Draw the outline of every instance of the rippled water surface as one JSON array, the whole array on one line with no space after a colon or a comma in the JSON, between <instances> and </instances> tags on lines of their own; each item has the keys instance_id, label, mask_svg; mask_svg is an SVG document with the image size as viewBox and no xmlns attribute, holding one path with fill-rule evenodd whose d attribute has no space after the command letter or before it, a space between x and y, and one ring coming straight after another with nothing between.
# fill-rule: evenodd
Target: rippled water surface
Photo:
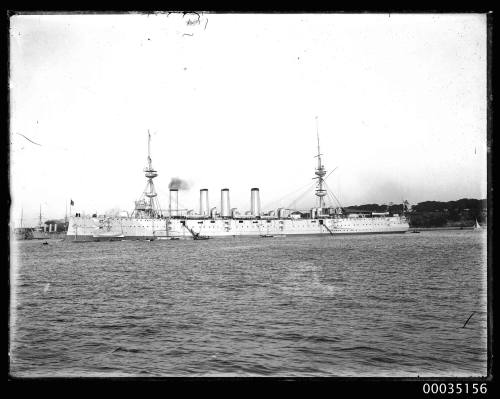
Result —
<instances>
[{"instance_id":1,"label":"rippled water surface","mask_svg":"<svg viewBox=\"0 0 500 399\"><path fill-rule=\"evenodd\" d=\"M296 237L215 239L206 241L143 241L80 243L56 241L44 246L38 241L17 242L12 253L10 348L11 373L16 376L221 376L484 376L487 368L487 270L485 233L465 231L426 231L419 234L324 237ZM466 328L461 328L472 313Z\"/></svg>"}]
</instances>

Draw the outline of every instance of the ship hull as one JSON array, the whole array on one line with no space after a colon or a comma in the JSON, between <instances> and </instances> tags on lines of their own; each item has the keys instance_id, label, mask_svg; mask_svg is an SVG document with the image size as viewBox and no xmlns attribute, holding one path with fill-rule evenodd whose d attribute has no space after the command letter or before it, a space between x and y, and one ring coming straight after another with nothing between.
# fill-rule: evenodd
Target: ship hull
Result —
<instances>
[{"instance_id":1,"label":"ship hull","mask_svg":"<svg viewBox=\"0 0 500 399\"><path fill-rule=\"evenodd\" d=\"M75 242L99 242L122 241L148 241L159 240L163 241L180 239L181 240L190 240L194 238L188 236L173 236L169 238L165 237L151 236L125 236L121 238L109 237L96 237L89 235L85 236L79 235L66 235L65 240ZM393 232L367 232L345 233L335 233L334 236L362 235L385 234L403 234L407 231L395 231ZM259 237L257 234L249 234L245 235L241 234L242 235L220 236L210 236L210 238L217 239L240 238ZM317 237L328 236L322 233L308 234L302 234L287 234L279 236L269 237L272 238L280 238L288 236L300 237L313 236Z\"/></svg>"},{"instance_id":2,"label":"ship hull","mask_svg":"<svg viewBox=\"0 0 500 399\"><path fill-rule=\"evenodd\" d=\"M35 231L34 230L32 239L42 240L59 239L63 239L67 236L65 232L45 232Z\"/></svg>"},{"instance_id":3,"label":"ship hull","mask_svg":"<svg viewBox=\"0 0 500 399\"><path fill-rule=\"evenodd\" d=\"M274 219L270 220L260 219L146 219L121 217L107 218L105 223L97 218L83 217L71 217L66 237L69 241L110 241L133 240L148 240L172 238L191 239L196 235L207 236L212 238L261 236L266 235L291 235L295 236L308 235L346 235L369 234L390 234L405 233L409 228L408 223L404 217L394 216L374 217L353 218L345 217L317 219Z\"/></svg>"}]
</instances>

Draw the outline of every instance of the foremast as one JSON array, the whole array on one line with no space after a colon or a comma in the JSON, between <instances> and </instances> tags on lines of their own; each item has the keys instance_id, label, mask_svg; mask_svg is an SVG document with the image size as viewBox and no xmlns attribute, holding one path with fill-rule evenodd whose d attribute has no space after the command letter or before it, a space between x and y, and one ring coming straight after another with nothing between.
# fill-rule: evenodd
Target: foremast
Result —
<instances>
[{"instance_id":1,"label":"foremast","mask_svg":"<svg viewBox=\"0 0 500 399\"><path fill-rule=\"evenodd\" d=\"M318 208L325 208L325 203L324 198L327 194L327 192L324 188L324 176L326 175L326 171L322 162L321 158L320 147L319 135L318 122L318 117L316 117L317 137L317 143L318 153L316 157L318 158L318 164L315 173L317 181L315 194L318 198Z\"/></svg>"},{"instance_id":2,"label":"foremast","mask_svg":"<svg viewBox=\"0 0 500 399\"><path fill-rule=\"evenodd\" d=\"M151 154L151 136L148 129L148 147L147 166L143 169L147 182L146 187L141 197L138 201L135 201L135 208L133 214L136 217L162 218L161 208L159 204L153 180L153 179L159 175L152 165Z\"/></svg>"}]
</instances>

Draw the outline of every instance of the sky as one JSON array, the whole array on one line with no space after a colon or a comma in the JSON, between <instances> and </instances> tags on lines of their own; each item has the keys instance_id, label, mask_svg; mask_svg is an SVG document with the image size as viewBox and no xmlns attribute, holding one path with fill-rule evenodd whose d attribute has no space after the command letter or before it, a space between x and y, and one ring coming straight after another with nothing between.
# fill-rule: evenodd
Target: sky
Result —
<instances>
[{"instance_id":1,"label":"sky","mask_svg":"<svg viewBox=\"0 0 500 399\"><path fill-rule=\"evenodd\" d=\"M180 192L179 202L182 208L199 210L199 189L208 188L210 206L220 208L220 189L229 187L231 206L244 212L250 209L250 188L259 187L263 210L294 206L305 209L315 205L313 173L317 162L317 131L327 174L333 170L326 182L335 199L329 204L401 203L404 198L412 204L427 200L448 201L463 198L487 198L487 116L486 14L212 14L157 13L153 14L14 15L10 19L10 165L11 219L14 224L36 225L41 207L43 218L63 218L73 199L71 212L102 213L118 209L130 211L146 186L147 138L151 132L151 160L158 173L155 183L161 206L168 209L168 185L173 177L187 181L189 188Z\"/></svg>"}]
</instances>

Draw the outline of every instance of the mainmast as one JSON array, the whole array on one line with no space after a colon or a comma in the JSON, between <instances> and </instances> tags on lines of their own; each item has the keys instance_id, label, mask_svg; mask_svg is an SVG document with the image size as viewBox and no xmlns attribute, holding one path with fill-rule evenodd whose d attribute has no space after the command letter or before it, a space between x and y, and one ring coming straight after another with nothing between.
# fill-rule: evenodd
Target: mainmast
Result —
<instances>
[{"instance_id":1,"label":"mainmast","mask_svg":"<svg viewBox=\"0 0 500 399\"><path fill-rule=\"evenodd\" d=\"M317 136L317 140L318 154L316 157L318 158L318 165L315 172L318 180L316 187L315 195L318 197L318 208L324 208L325 206L324 196L328 195L327 192L323 187L324 181L324 176L326 175L326 171L322 163L321 158L320 147L319 135L318 122L318 117L316 117Z\"/></svg>"}]
</instances>

